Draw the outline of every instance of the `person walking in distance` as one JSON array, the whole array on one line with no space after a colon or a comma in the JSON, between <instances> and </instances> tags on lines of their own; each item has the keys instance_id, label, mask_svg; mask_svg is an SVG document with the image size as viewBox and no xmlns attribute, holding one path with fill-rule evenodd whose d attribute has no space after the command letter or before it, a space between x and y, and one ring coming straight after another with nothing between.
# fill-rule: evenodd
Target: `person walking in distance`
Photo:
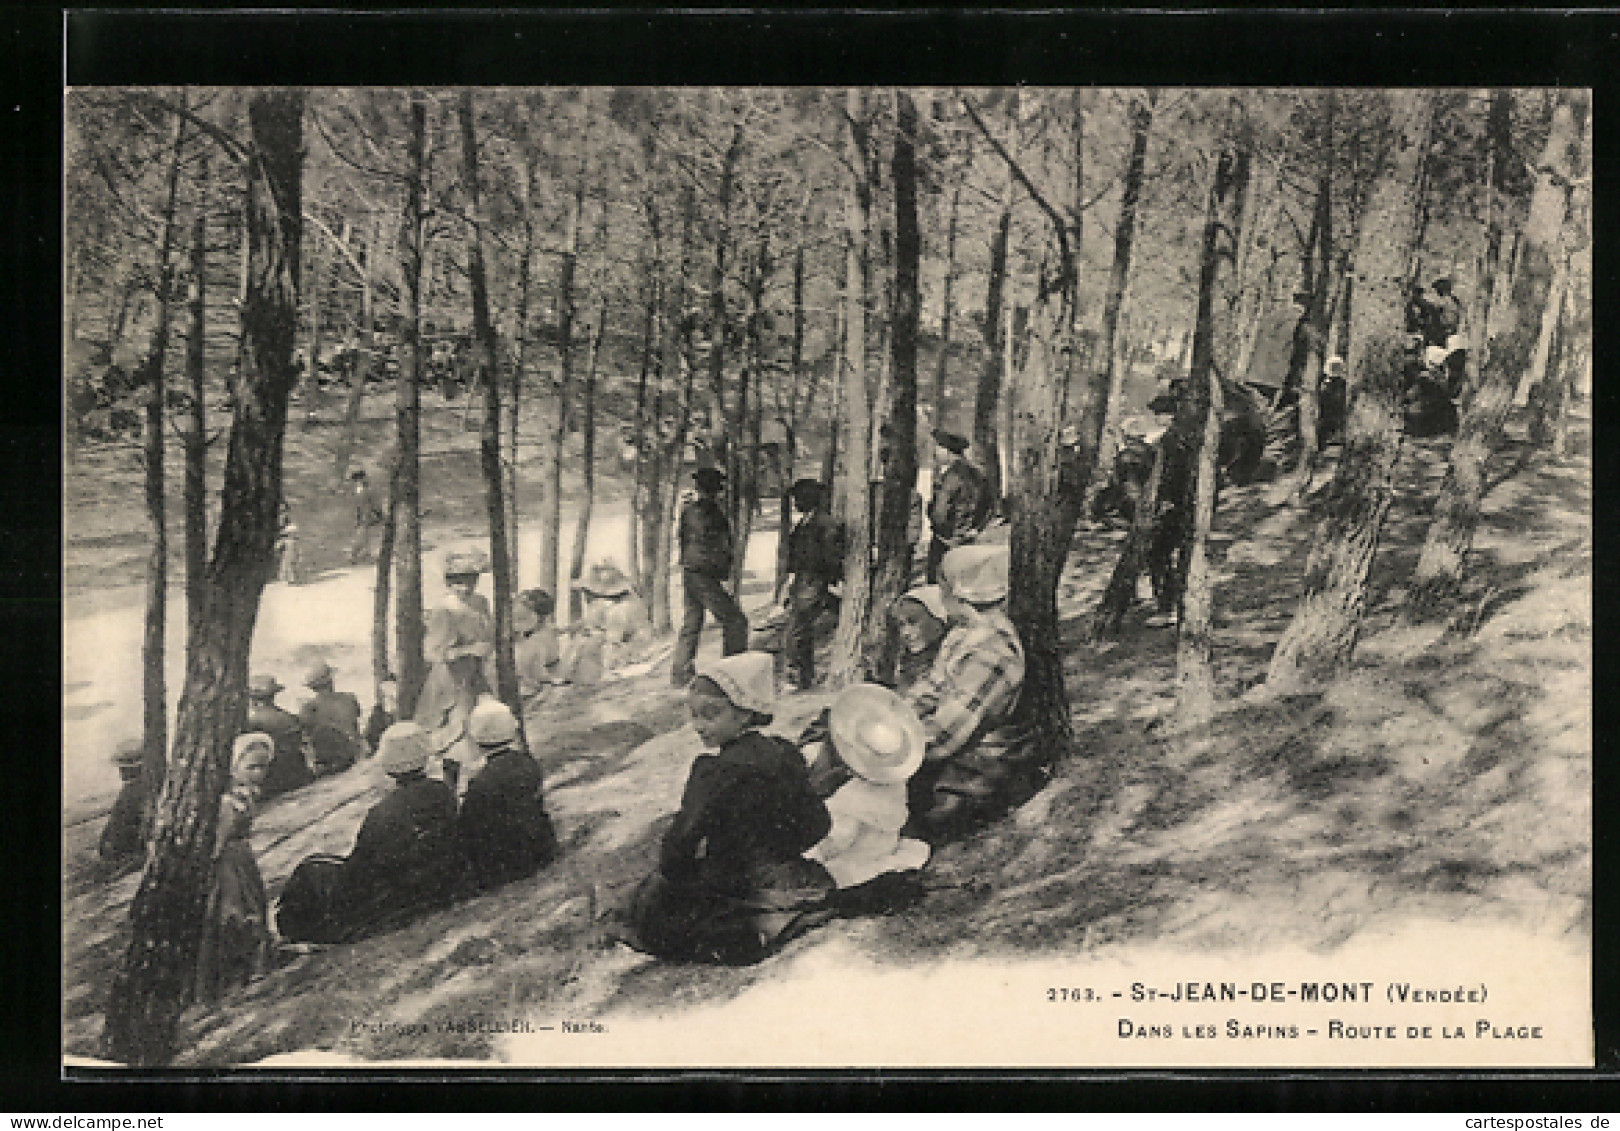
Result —
<instances>
[{"instance_id":1,"label":"person walking in distance","mask_svg":"<svg viewBox=\"0 0 1620 1131\"><path fill-rule=\"evenodd\" d=\"M350 474L354 511L354 533L349 558L351 565L367 562L372 558L371 541L371 531L383 524L383 515L373 496L364 469L355 469Z\"/></svg>"},{"instance_id":2,"label":"person walking in distance","mask_svg":"<svg viewBox=\"0 0 1620 1131\"><path fill-rule=\"evenodd\" d=\"M720 623L723 635L722 652L727 658L747 649L748 621L725 584L730 572L733 550L733 535L721 498L727 482L724 473L713 467L701 467L693 475L697 495L681 512L678 531L683 578L684 608L683 620L672 662L671 677L673 686L685 688L695 676L694 664L706 611Z\"/></svg>"}]
</instances>

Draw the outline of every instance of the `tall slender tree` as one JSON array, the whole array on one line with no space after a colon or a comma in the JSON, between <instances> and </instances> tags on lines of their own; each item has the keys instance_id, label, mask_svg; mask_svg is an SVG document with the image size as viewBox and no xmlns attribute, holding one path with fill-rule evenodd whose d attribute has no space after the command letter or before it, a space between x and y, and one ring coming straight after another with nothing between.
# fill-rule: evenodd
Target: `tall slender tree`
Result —
<instances>
[{"instance_id":1,"label":"tall slender tree","mask_svg":"<svg viewBox=\"0 0 1620 1131\"><path fill-rule=\"evenodd\" d=\"M1285 694L1318 686L1341 671L1352 655L1366 606L1368 577L1394 489L1394 475L1401 448L1400 389L1404 350L1401 334L1407 280L1411 278L1421 217L1423 172L1431 138L1433 92L1419 90L1388 93L1395 142L1385 170L1372 189L1356 255L1356 308L1351 326L1348 359L1350 408L1343 453L1307 558L1304 593L1295 616L1273 653L1266 682L1268 693Z\"/></svg>"},{"instance_id":2,"label":"tall slender tree","mask_svg":"<svg viewBox=\"0 0 1620 1131\"><path fill-rule=\"evenodd\" d=\"M1190 374L1173 429L1187 436L1189 472L1183 497L1171 503L1188 514L1177 530L1181 543L1176 550L1185 563L1177 614L1177 728L1185 734L1206 724L1215 711L1216 690L1212 662L1213 579L1210 574L1207 545L1215 509L1222 408L1221 373L1233 371L1240 348L1243 328L1235 317L1236 259L1253 149L1252 128L1241 105L1233 104L1229 141L1218 158L1210 195L1201 256L1199 288Z\"/></svg>"},{"instance_id":3,"label":"tall slender tree","mask_svg":"<svg viewBox=\"0 0 1620 1131\"><path fill-rule=\"evenodd\" d=\"M1517 382L1530 365L1554 283L1559 236L1567 214L1568 151L1575 132L1574 116L1566 103L1555 116L1538 164L1535 186L1521 238L1521 265L1512 283L1513 297L1506 309L1507 322L1489 343L1479 382L1467 402L1451 452L1449 466L1408 592L1407 609L1423 617L1437 611L1459 586L1477 529L1489 455L1499 441ZM1510 140L1500 126L1511 114L1506 90L1493 93L1488 145L1505 145ZM1507 151L1492 154L1492 169L1507 161Z\"/></svg>"},{"instance_id":4,"label":"tall slender tree","mask_svg":"<svg viewBox=\"0 0 1620 1131\"><path fill-rule=\"evenodd\" d=\"M422 570L422 538L420 492L420 378L422 371L421 331L423 274L426 227L428 167L426 145L428 104L425 93L414 89L409 96L405 195L398 242L404 303L397 397L397 450L399 485L396 536L395 648L397 652L400 717L411 716L427 675Z\"/></svg>"},{"instance_id":5,"label":"tall slender tree","mask_svg":"<svg viewBox=\"0 0 1620 1131\"><path fill-rule=\"evenodd\" d=\"M262 589L271 576L282 486L282 446L289 397L297 376L292 357L298 322L297 286L302 222L301 200L303 92L293 87L256 91L248 105L251 140L246 224L250 259L243 313L243 378L237 390L224 477L218 534L207 574L201 632L188 655L171 770L162 791L148 862L130 910L130 939L113 981L105 1014L104 1043L108 1057L137 1067L169 1064L177 1050L179 1018L194 981L206 900L211 883L219 801L227 783L230 745L243 724L250 647Z\"/></svg>"},{"instance_id":6,"label":"tall slender tree","mask_svg":"<svg viewBox=\"0 0 1620 1131\"><path fill-rule=\"evenodd\" d=\"M464 189L470 206L472 226L468 266L472 303L475 368L484 393L484 414L480 439L481 463L486 489L491 567L493 577L496 674L497 696L521 719L522 710L513 651L512 624L512 563L507 535L506 482L501 455L502 432L501 419L502 384L498 368L499 340L491 312L484 246L488 221L484 210L473 90L463 87L458 105L462 148Z\"/></svg>"}]
</instances>

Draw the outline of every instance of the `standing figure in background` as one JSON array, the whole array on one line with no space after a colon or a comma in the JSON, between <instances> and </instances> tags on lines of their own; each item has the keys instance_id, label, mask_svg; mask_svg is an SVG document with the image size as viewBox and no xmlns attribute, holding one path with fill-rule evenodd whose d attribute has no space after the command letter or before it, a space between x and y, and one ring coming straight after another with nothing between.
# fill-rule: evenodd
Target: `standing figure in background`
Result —
<instances>
[{"instance_id":1,"label":"standing figure in background","mask_svg":"<svg viewBox=\"0 0 1620 1131\"><path fill-rule=\"evenodd\" d=\"M201 1002L216 1001L232 988L244 985L268 970L272 945L267 890L248 841L260 788L276 751L271 737L258 731L239 735L233 746L230 787L221 798L215 841L213 879L205 908L203 933L198 952L196 999Z\"/></svg>"},{"instance_id":2,"label":"standing figure in background","mask_svg":"<svg viewBox=\"0 0 1620 1131\"><path fill-rule=\"evenodd\" d=\"M806 477L793 483L789 498L802 517L790 532L786 558L785 599L788 614L783 641L783 652L789 675L800 690L809 690L814 684L815 625L836 603L829 590L842 579L845 542L843 529L825 507L825 491L820 481Z\"/></svg>"},{"instance_id":3,"label":"standing figure in background","mask_svg":"<svg viewBox=\"0 0 1620 1131\"><path fill-rule=\"evenodd\" d=\"M146 842L143 833L144 811L148 793L143 773L144 743L140 738L126 740L118 744L112 758L123 784L106 821L99 840L99 856L103 866L110 870L120 870L145 858Z\"/></svg>"},{"instance_id":4,"label":"standing figure in background","mask_svg":"<svg viewBox=\"0 0 1620 1131\"><path fill-rule=\"evenodd\" d=\"M695 675L694 664L706 612L722 625L722 655L730 657L748 648L748 621L725 584L730 575L734 546L730 523L720 498L726 486L726 475L715 467L701 467L693 474L697 496L681 512L678 531L683 578L684 616L672 660L671 677L673 686L684 689Z\"/></svg>"},{"instance_id":5,"label":"standing figure in background","mask_svg":"<svg viewBox=\"0 0 1620 1131\"><path fill-rule=\"evenodd\" d=\"M351 693L335 691L333 668L323 659L315 662L304 680L304 685L315 693L300 710L299 717L310 750L316 777L345 771L367 753L359 728L361 710L357 697Z\"/></svg>"},{"instance_id":6,"label":"standing figure in background","mask_svg":"<svg viewBox=\"0 0 1620 1131\"><path fill-rule=\"evenodd\" d=\"M373 496L366 473L363 469L355 468L350 475L354 514L354 533L349 558L350 565L371 561L371 531L383 524L384 517Z\"/></svg>"},{"instance_id":7,"label":"standing figure in background","mask_svg":"<svg viewBox=\"0 0 1620 1131\"><path fill-rule=\"evenodd\" d=\"M960 435L949 432L939 432L936 439L935 465L936 473L928 514L932 535L927 561L926 579L928 584L938 583L940 563L948 549L971 542L988 522L992 508L988 481L983 472L967 458L968 441Z\"/></svg>"},{"instance_id":8,"label":"standing figure in background","mask_svg":"<svg viewBox=\"0 0 1620 1131\"><path fill-rule=\"evenodd\" d=\"M276 695L285 688L272 675L262 674L251 678L248 687L249 709L245 726L247 731L267 734L273 742L274 755L260 788L260 797L268 799L307 784L315 778L305 751L303 728L297 717L279 707L275 702Z\"/></svg>"},{"instance_id":9,"label":"standing figure in background","mask_svg":"<svg viewBox=\"0 0 1620 1131\"><path fill-rule=\"evenodd\" d=\"M377 699L368 717L364 737L367 751L373 753L378 749L382 734L397 721L398 711L398 682L392 675L388 675L378 685Z\"/></svg>"},{"instance_id":10,"label":"standing figure in background","mask_svg":"<svg viewBox=\"0 0 1620 1131\"><path fill-rule=\"evenodd\" d=\"M303 572L298 528L291 518L291 511L284 499L280 505L278 535L276 544L278 581L288 585L301 585L303 578Z\"/></svg>"},{"instance_id":11,"label":"standing figure in background","mask_svg":"<svg viewBox=\"0 0 1620 1131\"><path fill-rule=\"evenodd\" d=\"M432 759L429 764L455 789L459 765L470 763L475 752L465 731L467 720L480 695L490 691L487 664L493 654L494 626L488 601L476 591L479 575L488 570L488 559L479 551L450 553L443 566L447 595L428 615L423 651L431 667L416 707L415 720L427 733Z\"/></svg>"}]
</instances>

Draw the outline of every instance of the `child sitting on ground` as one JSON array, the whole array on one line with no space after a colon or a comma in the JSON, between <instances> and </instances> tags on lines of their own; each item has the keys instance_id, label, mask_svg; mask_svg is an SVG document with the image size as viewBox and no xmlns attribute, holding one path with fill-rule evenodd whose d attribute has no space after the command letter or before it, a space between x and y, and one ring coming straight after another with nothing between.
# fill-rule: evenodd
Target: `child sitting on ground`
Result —
<instances>
[{"instance_id":1,"label":"child sitting on ground","mask_svg":"<svg viewBox=\"0 0 1620 1131\"><path fill-rule=\"evenodd\" d=\"M825 801L832 825L827 835L804 855L823 864L841 890L857 888L883 875L919 870L927 861L931 851L926 843L899 835L908 818L906 783L921 765L926 744L921 723L912 709L895 693L874 684L857 684L843 691L831 707L825 753L840 759L853 775Z\"/></svg>"}]
</instances>

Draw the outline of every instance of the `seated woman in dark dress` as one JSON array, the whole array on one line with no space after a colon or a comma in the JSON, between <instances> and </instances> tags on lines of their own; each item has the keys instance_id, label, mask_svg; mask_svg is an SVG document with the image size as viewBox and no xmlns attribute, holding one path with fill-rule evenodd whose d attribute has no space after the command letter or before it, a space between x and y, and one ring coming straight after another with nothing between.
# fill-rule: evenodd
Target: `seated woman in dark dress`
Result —
<instances>
[{"instance_id":1,"label":"seated woman in dark dress","mask_svg":"<svg viewBox=\"0 0 1620 1131\"><path fill-rule=\"evenodd\" d=\"M289 942L347 942L400 927L422 915L445 907L474 888L470 868L457 830L455 797L447 784L424 775L431 748L424 729L412 721L392 725L383 735L374 763L393 778L396 787L367 814L347 859L320 854L303 860L290 878L277 905L277 930Z\"/></svg>"},{"instance_id":2,"label":"seated woman in dark dress","mask_svg":"<svg viewBox=\"0 0 1620 1131\"><path fill-rule=\"evenodd\" d=\"M831 916L824 904L835 885L825 868L801 855L825 836L832 824L825 806L812 790L804 760L791 742L759 731L771 721L774 698L773 658L765 652L744 652L715 662L703 668L688 690L692 723L707 750L692 765L678 814L663 840L658 869L638 890L631 906L632 946L667 959L736 965L758 962L797 935Z\"/></svg>"}]
</instances>

